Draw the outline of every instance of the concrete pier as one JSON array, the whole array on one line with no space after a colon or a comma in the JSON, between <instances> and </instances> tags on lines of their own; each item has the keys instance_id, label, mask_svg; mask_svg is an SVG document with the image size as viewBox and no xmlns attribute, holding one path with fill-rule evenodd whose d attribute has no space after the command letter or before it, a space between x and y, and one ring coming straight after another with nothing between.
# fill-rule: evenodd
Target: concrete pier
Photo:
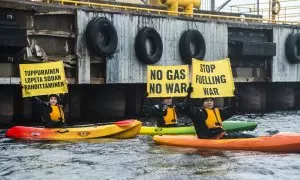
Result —
<instances>
[{"instance_id":1,"label":"concrete pier","mask_svg":"<svg viewBox=\"0 0 300 180\"><path fill-rule=\"evenodd\" d=\"M295 109L300 109L300 84L297 83L295 86Z\"/></svg>"},{"instance_id":2,"label":"concrete pier","mask_svg":"<svg viewBox=\"0 0 300 180\"><path fill-rule=\"evenodd\" d=\"M0 78L0 123L15 122L34 122L40 116L33 110L37 108L28 100L23 99L19 89L19 78L18 67L20 63L31 63L55 60L62 60L65 66L65 70L69 83L69 94L65 108L66 116L69 122L100 122L125 118L138 117L140 112L143 99L146 88L146 73L147 65L136 57L135 41L138 32L145 27L154 28L158 33L163 45L162 58L154 65L179 65L186 64L181 58L179 47L181 36L188 30L196 30L200 32L205 40L206 52L203 60L210 61L230 57L235 84L240 94L240 112L256 112L268 110L278 110L300 108L300 88L299 63L290 63L286 56L285 42L290 33L300 33L300 26L289 24L275 24L249 20L241 21L234 18L222 18L222 12L220 18L208 17L169 16L168 14L134 10L123 10L116 8L101 8L82 6L65 5L50 3L10 0L3 0L0 6L0 16L5 19L5 14L10 13L17 20L7 24L15 23L15 27L23 30L28 43L20 52L8 55L8 57L1 59ZM90 21L97 17L106 17L116 30L118 38L117 49L110 57L97 56L87 47L86 30ZM227 98L216 100L219 106L227 105ZM140 5L136 8L152 8L149 6Z\"/></svg>"},{"instance_id":3,"label":"concrete pier","mask_svg":"<svg viewBox=\"0 0 300 180\"><path fill-rule=\"evenodd\" d=\"M295 107L295 90L293 84L281 83L276 83L272 84L269 84L267 90L267 106L269 110L274 110L272 109L279 110L283 110L294 109Z\"/></svg>"},{"instance_id":4,"label":"concrete pier","mask_svg":"<svg viewBox=\"0 0 300 180\"><path fill-rule=\"evenodd\" d=\"M0 87L0 115L1 123L5 124L9 124L13 121L14 113L14 99L13 97L14 93L13 89L14 89L12 86L2 85Z\"/></svg>"},{"instance_id":5,"label":"concrete pier","mask_svg":"<svg viewBox=\"0 0 300 180\"><path fill-rule=\"evenodd\" d=\"M245 112L257 112L264 111L266 108L266 91L265 87L263 83L242 83L237 86L240 96L239 105L240 111Z\"/></svg>"},{"instance_id":6,"label":"concrete pier","mask_svg":"<svg viewBox=\"0 0 300 180\"><path fill-rule=\"evenodd\" d=\"M82 94L81 98L81 102L82 116L81 114L82 121L103 122L114 119L123 118L125 115L124 86L118 86L114 85L108 86L98 85L89 86L85 88Z\"/></svg>"}]
</instances>

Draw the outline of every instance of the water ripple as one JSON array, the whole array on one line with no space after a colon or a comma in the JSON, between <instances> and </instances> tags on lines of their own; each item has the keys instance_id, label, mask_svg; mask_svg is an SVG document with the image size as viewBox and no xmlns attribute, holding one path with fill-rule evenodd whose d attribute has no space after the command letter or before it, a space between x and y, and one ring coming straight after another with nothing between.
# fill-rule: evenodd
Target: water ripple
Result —
<instances>
[{"instance_id":1,"label":"water ripple","mask_svg":"<svg viewBox=\"0 0 300 180\"><path fill-rule=\"evenodd\" d=\"M270 179L277 179L298 180L300 176L300 154L271 153L232 151L202 151L190 148L180 148L155 145L149 136L140 136L134 139L124 140L102 139L61 142L42 142L20 141L12 140L4 137L5 130L0 130L0 180L19 180L28 179L32 180L49 179L85 179L89 180L98 179L149 179L157 180L172 179L176 180L187 179L249 179L253 180ZM299 118L300 120L300 111L292 112L278 112L260 115L254 114L249 114L241 116L235 116L233 119L258 122L258 127L252 134L263 135L275 130L300 133ZM187 121L183 119L180 123L186 123Z\"/></svg>"}]
</instances>

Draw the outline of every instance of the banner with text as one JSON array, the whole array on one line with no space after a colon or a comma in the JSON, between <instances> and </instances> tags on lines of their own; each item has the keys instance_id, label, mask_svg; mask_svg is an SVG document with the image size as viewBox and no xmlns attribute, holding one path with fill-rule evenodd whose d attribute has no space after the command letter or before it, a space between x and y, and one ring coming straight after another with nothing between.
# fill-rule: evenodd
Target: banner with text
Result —
<instances>
[{"instance_id":1,"label":"banner with text","mask_svg":"<svg viewBox=\"0 0 300 180\"><path fill-rule=\"evenodd\" d=\"M192 98L218 97L230 97L234 96L233 92L235 88L234 83L230 62L229 58L221 60L215 61L202 61L193 59L192 64L192 85L194 89L193 93L191 95Z\"/></svg>"},{"instance_id":2,"label":"banner with text","mask_svg":"<svg viewBox=\"0 0 300 180\"><path fill-rule=\"evenodd\" d=\"M188 65L182 65L178 66L147 66L147 92L149 93L148 97L179 97L186 96L187 94L187 89L189 82L189 70Z\"/></svg>"},{"instance_id":3,"label":"banner with text","mask_svg":"<svg viewBox=\"0 0 300 180\"><path fill-rule=\"evenodd\" d=\"M63 62L62 61L58 61L56 62L43 63L31 64L21 64L19 65L20 69L20 73L22 88L23 86L22 91L23 97L28 97L44 95L55 94L66 93L68 92L65 74Z\"/></svg>"}]
</instances>

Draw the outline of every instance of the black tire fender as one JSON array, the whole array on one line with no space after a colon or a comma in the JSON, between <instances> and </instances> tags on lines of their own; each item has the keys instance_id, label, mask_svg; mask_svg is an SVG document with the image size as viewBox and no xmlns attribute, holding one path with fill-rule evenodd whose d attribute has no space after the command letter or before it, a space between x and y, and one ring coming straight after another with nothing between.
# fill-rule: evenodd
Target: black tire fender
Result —
<instances>
[{"instance_id":1,"label":"black tire fender","mask_svg":"<svg viewBox=\"0 0 300 180\"><path fill-rule=\"evenodd\" d=\"M96 17L89 22L87 26L85 34L86 36L86 41L88 48L94 55L102 57L106 57L110 56L115 53L116 50L118 45L118 37L117 32L114 26L110 20L108 18L104 17Z\"/></svg>"},{"instance_id":2,"label":"black tire fender","mask_svg":"<svg viewBox=\"0 0 300 180\"><path fill-rule=\"evenodd\" d=\"M285 45L285 54L287 58L290 63L296 64L300 63L300 33L295 33L297 34L289 34L286 40Z\"/></svg>"},{"instance_id":3,"label":"black tire fender","mask_svg":"<svg viewBox=\"0 0 300 180\"><path fill-rule=\"evenodd\" d=\"M205 40L203 36L199 31L195 30L186 30L182 35L180 39L179 46L179 50L182 61L188 64L191 64L193 58L201 60L203 60L205 56L206 52L206 47ZM194 52L193 54L190 44L193 43L195 47Z\"/></svg>"},{"instance_id":4,"label":"black tire fender","mask_svg":"<svg viewBox=\"0 0 300 180\"><path fill-rule=\"evenodd\" d=\"M147 27L145 27L138 31L135 41L135 50L136 56L138 59L140 61L146 64L154 64L158 62L161 59L163 51L163 43L161 37L157 31L153 28ZM151 44L152 50L153 51L149 53L147 50L146 43L147 40L151 40L149 41Z\"/></svg>"}]
</instances>

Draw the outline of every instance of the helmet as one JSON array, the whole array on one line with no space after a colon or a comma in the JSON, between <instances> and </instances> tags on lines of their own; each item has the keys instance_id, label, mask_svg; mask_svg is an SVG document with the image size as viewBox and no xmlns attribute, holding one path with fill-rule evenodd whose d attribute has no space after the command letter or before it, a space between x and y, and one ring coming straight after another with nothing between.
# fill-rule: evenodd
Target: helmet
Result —
<instances>
[{"instance_id":1,"label":"helmet","mask_svg":"<svg viewBox=\"0 0 300 180\"><path fill-rule=\"evenodd\" d=\"M203 98L201 99L202 101L203 102L209 99L213 99L211 100L215 101L215 98L211 97L207 97L209 98Z\"/></svg>"},{"instance_id":2,"label":"helmet","mask_svg":"<svg viewBox=\"0 0 300 180\"><path fill-rule=\"evenodd\" d=\"M168 99L172 98L171 99L174 97L168 96L164 96L166 97L161 97L161 100Z\"/></svg>"},{"instance_id":3,"label":"helmet","mask_svg":"<svg viewBox=\"0 0 300 180\"><path fill-rule=\"evenodd\" d=\"M48 97L48 99L49 101L51 97L56 97L58 102L62 101L61 100L60 96L57 94L50 94Z\"/></svg>"}]
</instances>

